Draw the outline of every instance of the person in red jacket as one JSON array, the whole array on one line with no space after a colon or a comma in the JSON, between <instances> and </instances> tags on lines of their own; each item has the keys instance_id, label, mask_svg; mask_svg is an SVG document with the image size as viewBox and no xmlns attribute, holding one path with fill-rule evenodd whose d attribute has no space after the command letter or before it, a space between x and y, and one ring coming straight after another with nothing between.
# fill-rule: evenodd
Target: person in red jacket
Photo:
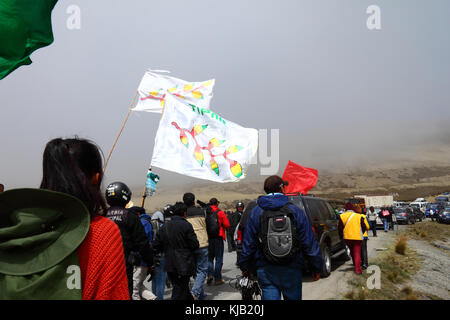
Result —
<instances>
[{"instance_id":1,"label":"person in red jacket","mask_svg":"<svg viewBox=\"0 0 450 320\"><path fill-rule=\"evenodd\" d=\"M212 198L209 203L211 210L208 214L207 221L207 228L208 226L208 221L209 217L216 217L217 215L218 232L211 233L208 229L208 274L207 283L208 285L212 284L213 278L215 281L215 285L219 285L225 282L222 277L223 256L224 252L224 242L226 239L226 231L230 226L229 220L226 215L218 206L220 202L216 198ZM209 219L214 221L215 219Z\"/></svg>"}]
</instances>

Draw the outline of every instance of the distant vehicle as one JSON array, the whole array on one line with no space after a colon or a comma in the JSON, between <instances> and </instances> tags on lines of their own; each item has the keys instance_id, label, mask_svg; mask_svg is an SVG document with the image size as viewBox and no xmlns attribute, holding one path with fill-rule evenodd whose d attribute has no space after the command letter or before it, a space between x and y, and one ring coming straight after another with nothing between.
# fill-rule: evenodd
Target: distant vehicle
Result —
<instances>
[{"instance_id":1,"label":"distant vehicle","mask_svg":"<svg viewBox=\"0 0 450 320\"><path fill-rule=\"evenodd\" d=\"M403 207L408 205L408 202L400 201L394 201L393 206L396 207Z\"/></svg>"},{"instance_id":2,"label":"distant vehicle","mask_svg":"<svg viewBox=\"0 0 450 320\"><path fill-rule=\"evenodd\" d=\"M394 208L394 211L396 218L398 224L414 224L416 221L415 216L411 208L405 207L401 208Z\"/></svg>"},{"instance_id":3,"label":"distant vehicle","mask_svg":"<svg viewBox=\"0 0 450 320\"><path fill-rule=\"evenodd\" d=\"M427 201L423 198L417 198L413 201L416 202L425 202Z\"/></svg>"},{"instance_id":4,"label":"distant vehicle","mask_svg":"<svg viewBox=\"0 0 450 320\"><path fill-rule=\"evenodd\" d=\"M355 195L354 198L364 199L364 204L366 208L370 208L371 206L376 207L392 207L394 204L393 196L391 195L368 196L366 195Z\"/></svg>"},{"instance_id":5,"label":"distant vehicle","mask_svg":"<svg viewBox=\"0 0 450 320\"><path fill-rule=\"evenodd\" d=\"M423 213L424 211L425 213L426 207L428 204L428 202L424 201L414 201L416 202L412 202L408 205L411 206L416 207L420 209Z\"/></svg>"},{"instance_id":6,"label":"distant vehicle","mask_svg":"<svg viewBox=\"0 0 450 320\"><path fill-rule=\"evenodd\" d=\"M350 251L343 240L340 239L338 229L339 218L329 203L325 200L317 197L313 197L294 194L287 194L290 201L299 207L305 212L312 227L315 235L320 247L324 263L322 274L323 278L329 276L331 272L331 259L339 257L345 260L351 259L350 255Z\"/></svg>"},{"instance_id":7,"label":"distant vehicle","mask_svg":"<svg viewBox=\"0 0 450 320\"><path fill-rule=\"evenodd\" d=\"M413 206L409 208L411 209L416 221L420 221L421 222L423 220L425 216L424 212L423 212L417 207Z\"/></svg>"},{"instance_id":8,"label":"distant vehicle","mask_svg":"<svg viewBox=\"0 0 450 320\"><path fill-rule=\"evenodd\" d=\"M437 219L437 220L439 223L443 223L450 224L450 207L446 207L439 215Z\"/></svg>"},{"instance_id":9,"label":"distant vehicle","mask_svg":"<svg viewBox=\"0 0 450 320\"><path fill-rule=\"evenodd\" d=\"M425 216L431 218L432 222L433 221L437 218L439 214L444 208L443 204L438 202L439 203L431 203L427 205L425 213Z\"/></svg>"},{"instance_id":10,"label":"distant vehicle","mask_svg":"<svg viewBox=\"0 0 450 320\"><path fill-rule=\"evenodd\" d=\"M439 196L435 198L436 202L448 202L449 200L449 196L447 195L442 195L444 196Z\"/></svg>"}]
</instances>

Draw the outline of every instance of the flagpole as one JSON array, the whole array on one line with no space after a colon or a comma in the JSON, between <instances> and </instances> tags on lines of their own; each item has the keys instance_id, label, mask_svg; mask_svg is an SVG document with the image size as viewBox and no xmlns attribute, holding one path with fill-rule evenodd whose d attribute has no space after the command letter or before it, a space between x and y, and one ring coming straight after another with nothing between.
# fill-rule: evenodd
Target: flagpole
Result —
<instances>
[{"instance_id":1,"label":"flagpole","mask_svg":"<svg viewBox=\"0 0 450 320\"><path fill-rule=\"evenodd\" d=\"M117 136L109 153L103 169L103 174L104 174L108 163L112 153L119 138L128 119L134 105L136 98L138 94L138 91L136 91L135 95L129 108L128 112L120 130Z\"/></svg>"}]
</instances>

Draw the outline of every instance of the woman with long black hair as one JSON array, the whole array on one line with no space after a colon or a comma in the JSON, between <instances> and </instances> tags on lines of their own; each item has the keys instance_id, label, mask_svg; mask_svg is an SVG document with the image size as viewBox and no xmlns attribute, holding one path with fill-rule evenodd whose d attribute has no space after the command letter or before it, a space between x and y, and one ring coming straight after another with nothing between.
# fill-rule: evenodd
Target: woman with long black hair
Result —
<instances>
[{"instance_id":1,"label":"woman with long black hair","mask_svg":"<svg viewBox=\"0 0 450 320\"><path fill-rule=\"evenodd\" d=\"M13 189L0 194L0 248L0 299L81 299L130 300L121 235L117 225L102 215L107 206L100 189L103 176L101 152L95 144L87 140L75 137L70 139L53 139L46 144L43 156L43 176L39 189Z\"/></svg>"}]
</instances>

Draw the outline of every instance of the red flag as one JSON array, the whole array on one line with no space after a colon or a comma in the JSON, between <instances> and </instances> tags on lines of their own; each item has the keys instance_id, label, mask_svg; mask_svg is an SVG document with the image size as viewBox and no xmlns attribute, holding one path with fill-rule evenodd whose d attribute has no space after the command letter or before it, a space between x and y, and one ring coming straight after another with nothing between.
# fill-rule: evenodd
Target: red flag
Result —
<instances>
[{"instance_id":1,"label":"red flag","mask_svg":"<svg viewBox=\"0 0 450 320\"><path fill-rule=\"evenodd\" d=\"M299 165L289 160L284 172L282 179L289 182L289 185L285 187L286 193L295 193L299 192L305 194L315 186L318 178L318 170L311 168L307 168Z\"/></svg>"}]
</instances>

